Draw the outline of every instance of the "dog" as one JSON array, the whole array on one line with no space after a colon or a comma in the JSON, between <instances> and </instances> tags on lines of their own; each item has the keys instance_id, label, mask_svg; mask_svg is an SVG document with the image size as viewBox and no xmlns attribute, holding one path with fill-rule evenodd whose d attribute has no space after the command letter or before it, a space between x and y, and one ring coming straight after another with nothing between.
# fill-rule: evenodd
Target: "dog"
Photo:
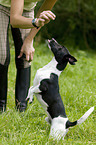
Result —
<instances>
[{"instance_id":1,"label":"dog","mask_svg":"<svg viewBox=\"0 0 96 145\"><path fill-rule=\"evenodd\" d=\"M53 40L48 40L48 45L54 55L53 59L46 65L42 68L38 69L33 82L33 86L30 88L28 93L27 100L29 99L29 103L32 103L33 99L33 95L35 95L48 116L45 120L51 125L50 133L49 137L57 140L64 139L65 136L68 131L68 128L72 127L78 124L80 124L84 121L85 121L87 117L91 114L94 109L94 107L91 107L79 120L72 122L69 121L66 114L63 102L62 101L59 91L59 86L58 79L62 71L64 70L68 63L74 66L76 61L77 63L77 59L69 53L68 49L66 47L62 46L53 38L51 39Z\"/></svg>"}]
</instances>

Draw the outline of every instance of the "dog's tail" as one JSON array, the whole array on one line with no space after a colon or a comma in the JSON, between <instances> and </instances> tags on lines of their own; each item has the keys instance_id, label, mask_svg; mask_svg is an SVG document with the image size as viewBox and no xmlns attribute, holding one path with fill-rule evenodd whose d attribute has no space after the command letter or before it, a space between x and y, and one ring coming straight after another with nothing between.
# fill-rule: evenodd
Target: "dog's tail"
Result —
<instances>
[{"instance_id":1,"label":"dog's tail","mask_svg":"<svg viewBox=\"0 0 96 145\"><path fill-rule=\"evenodd\" d=\"M77 124L80 124L84 122L93 111L94 110L94 106L90 108L78 121L77 119Z\"/></svg>"},{"instance_id":2,"label":"dog's tail","mask_svg":"<svg viewBox=\"0 0 96 145\"><path fill-rule=\"evenodd\" d=\"M94 110L94 106L90 108L79 120L72 122L69 121L69 119L66 123L66 128L67 128L80 124L84 122L93 111Z\"/></svg>"}]
</instances>

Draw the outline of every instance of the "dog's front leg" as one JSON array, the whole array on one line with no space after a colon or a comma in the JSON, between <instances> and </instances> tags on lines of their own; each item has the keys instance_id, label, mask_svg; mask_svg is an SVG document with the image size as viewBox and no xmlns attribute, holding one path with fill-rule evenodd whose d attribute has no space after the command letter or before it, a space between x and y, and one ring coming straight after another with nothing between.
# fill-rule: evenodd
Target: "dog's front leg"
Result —
<instances>
[{"instance_id":1,"label":"dog's front leg","mask_svg":"<svg viewBox=\"0 0 96 145\"><path fill-rule=\"evenodd\" d=\"M34 86L30 87L27 98L25 99L30 101L28 102L31 103L33 102L33 95L36 93L40 93L41 92L39 88L40 85L36 85L38 86L32 87Z\"/></svg>"}]
</instances>

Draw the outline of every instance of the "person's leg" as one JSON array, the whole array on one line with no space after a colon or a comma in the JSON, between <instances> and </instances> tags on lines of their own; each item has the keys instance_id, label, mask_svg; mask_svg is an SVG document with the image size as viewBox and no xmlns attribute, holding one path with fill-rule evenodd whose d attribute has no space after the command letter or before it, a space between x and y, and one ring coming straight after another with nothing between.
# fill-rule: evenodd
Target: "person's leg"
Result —
<instances>
[{"instance_id":1,"label":"person's leg","mask_svg":"<svg viewBox=\"0 0 96 145\"><path fill-rule=\"evenodd\" d=\"M15 98L16 108L21 112L26 110L27 104L26 98L27 96L28 91L30 84L30 65L25 59L23 55L23 57L18 59L18 58L23 42L22 38L21 34L22 36L20 29L16 28L12 28L12 33L14 41L15 47L15 59L17 71L16 79L15 92Z\"/></svg>"},{"instance_id":2,"label":"person's leg","mask_svg":"<svg viewBox=\"0 0 96 145\"><path fill-rule=\"evenodd\" d=\"M7 96L7 77L8 67L5 66L0 64L0 112L4 112L6 110Z\"/></svg>"},{"instance_id":3,"label":"person's leg","mask_svg":"<svg viewBox=\"0 0 96 145\"><path fill-rule=\"evenodd\" d=\"M8 67L10 59L9 47L8 34L9 23L9 19L8 12L9 14L9 9L7 9L4 7L0 5L0 112L2 112L6 110L7 94L7 79Z\"/></svg>"},{"instance_id":4,"label":"person's leg","mask_svg":"<svg viewBox=\"0 0 96 145\"><path fill-rule=\"evenodd\" d=\"M17 69L16 85L16 95L15 93L16 104L17 110L18 108L20 112L25 111L27 106L27 102L26 99L29 87L30 87L30 67L26 68L20 69Z\"/></svg>"},{"instance_id":5,"label":"person's leg","mask_svg":"<svg viewBox=\"0 0 96 145\"><path fill-rule=\"evenodd\" d=\"M12 33L14 41L15 47L15 57L16 63L17 73L16 80L15 95L16 108L21 112L26 110L27 104L26 98L27 96L30 85L30 63L26 61L24 55L23 56L23 57L18 59L18 57L20 53L21 48L23 44L23 42L26 37L30 31L30 29L24 29L12 28Z\"/></svg>"}]
</instances>

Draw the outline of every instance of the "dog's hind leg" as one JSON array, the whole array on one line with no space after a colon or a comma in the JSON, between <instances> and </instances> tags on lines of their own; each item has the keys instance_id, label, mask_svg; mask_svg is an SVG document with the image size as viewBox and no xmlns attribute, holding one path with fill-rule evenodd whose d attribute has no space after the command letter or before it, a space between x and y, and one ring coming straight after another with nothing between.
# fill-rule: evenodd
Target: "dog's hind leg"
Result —
<instances>
[{"instance_id":1,"label":"dog's hind leg","mask_svg":"<svg viewBox=\"0 0 96 145\"><path fill-rule=\"evenodd\" d=\"M36 92L37 94L41 92L41 90L39 88L40 85L36 85L38 86L32 87L34 86L30 87L27 98L25 99L30 101L28 102L31 103L33 102L33 96Z\"/></svg>"}]
</instances>

